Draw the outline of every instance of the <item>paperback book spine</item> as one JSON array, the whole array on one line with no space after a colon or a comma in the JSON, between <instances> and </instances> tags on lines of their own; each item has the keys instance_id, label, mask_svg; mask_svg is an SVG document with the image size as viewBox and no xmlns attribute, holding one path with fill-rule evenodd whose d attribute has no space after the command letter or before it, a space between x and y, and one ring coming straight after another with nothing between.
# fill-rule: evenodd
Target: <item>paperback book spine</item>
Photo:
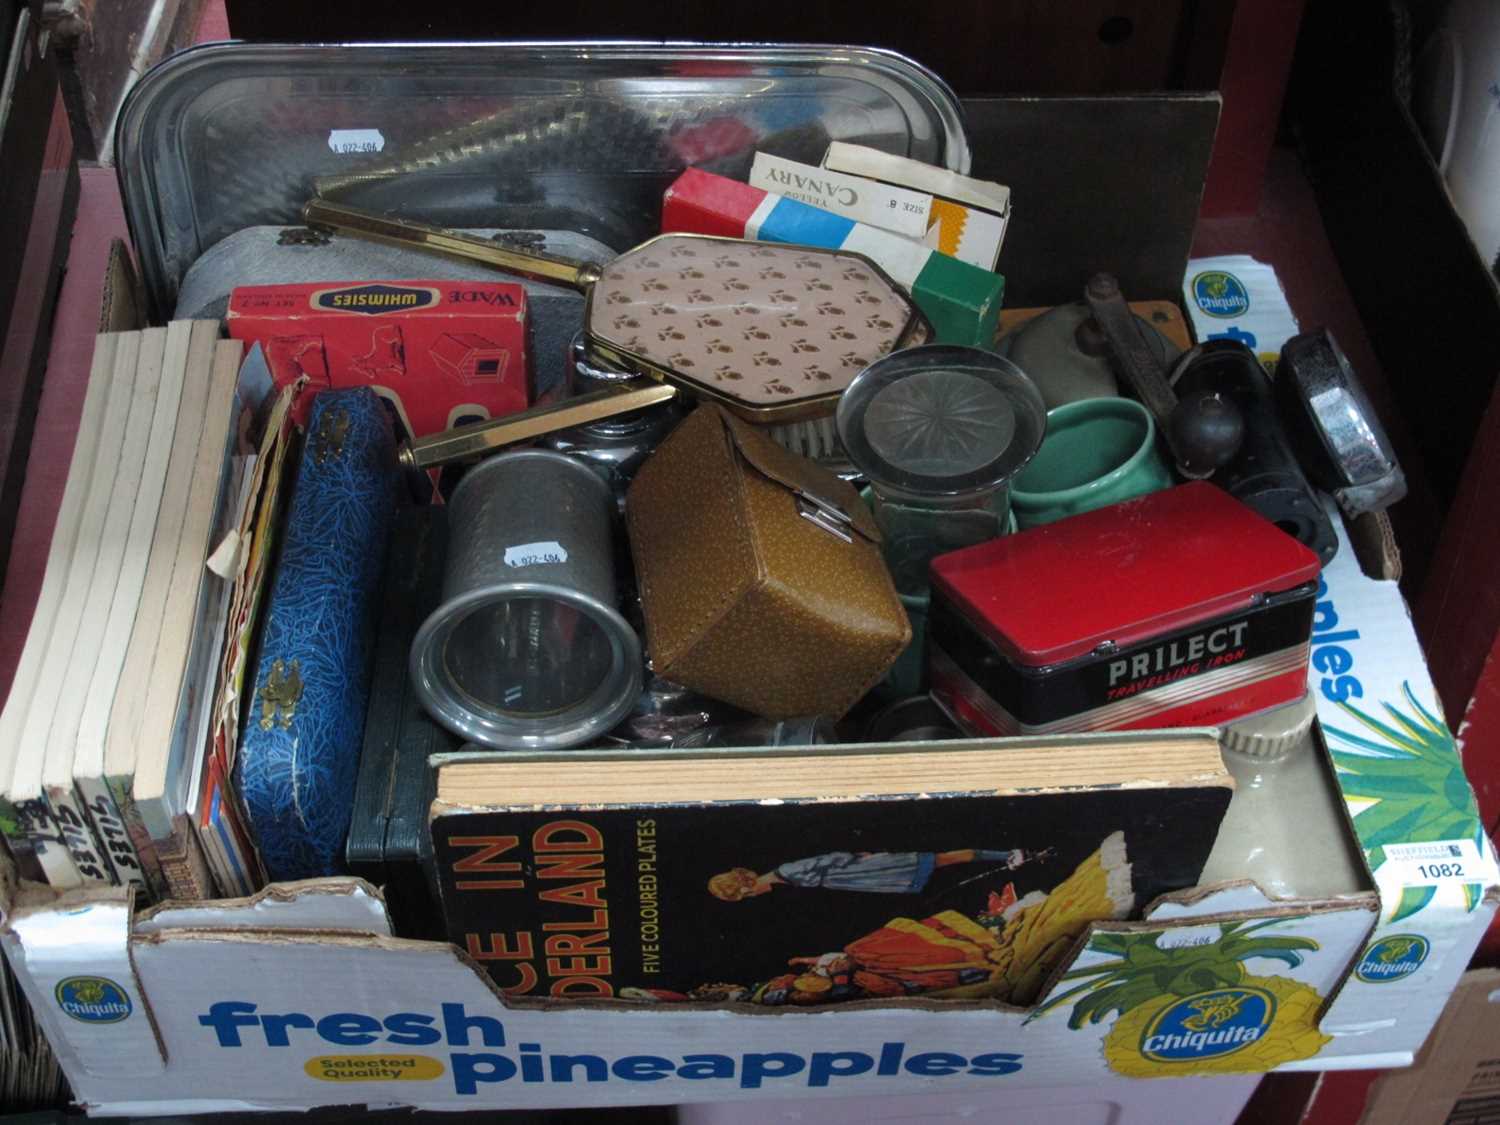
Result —
<instances>
[{"instance_id":1,"label":"paperback book spine","mask_svg":"<svg viewBox=\"0 0 1500 1125\"><path fill-rule=\"evenodd\" d=\"M115 801L103 779L77 778L75 782L85 818L89 821L117 877L118 883L133 885L149 893L150 888L145 876L144 868Z\"/></svg>"},{"instance_id":2,"label":"paperback book spine","mask_svg":"<svg viewBox=\"0 0 1500 1125\"><path fill-rule=\"evenodd\" d=\"M157 852L169 896L174 899L195 901L213 898L216 892L213 876L200 846L197 833L186 816L174 817L173 831L169 839L156 842Z\"/></svg>"},{"instance_id":3,"label":"paperback book spine","mask_svg":"<svg viewBox=\"0 0 1500 1125\"><path fill-rule=\"evenodd\" d=\"M74 443L89 441L93 446L93 464L77 501L78 521L66 567L56 572L63 583L55 608L47 617L34 618L27 638L39 630L43 653L16 742L15 764L5 788L17 805L36 808L26 822L53 886L69 888L107 881L95 851L90 863L87 826L69 810L48 806L48 784L71 780L71 769L61 770L62 777L48 777L47 762L54 725L66 721L70 691L80 680L74 663L96 655L79 637L92 623L85 613L96 587L101 553L106 555L106 533L112 526L112 498L123 460L131 408L137 404L136 386L142 333L130 333L119 336L108 376L100 367L93 372L108 380L107 398L96 435L79 434ZM60 728L56 749L67 750L69 765L74 747ZM73 470L71 465L64 500L73 500ZM49 551L45 584L55 565ZM61 847L49 843L55 833L61 840ZM73 861L75 851L82 857L83 867Z\"/></svg>"},{"instance_id":4,"label":"paperback book spine","mask_svg":"<svg viewBox=\"0 0 1500 1125\"><path fill-rule=\"evenodd\" d=\"M131 792L132 777L109 777L105 782L106 791L114 803L114 809L124 827L141 867L141 872L154 898L159 899L167 897L167 883L151 836L142 819Z\"/></svg>"},{"instance_id":5,"label":"paperback book spine","mask_svg":"<svg viewBox=\"0 0 1500 1125\"><path fill-rule=\"evenodd\" d=\"M10 800L0 797L0 833L4 836L6 846L21 878L34 882L47 881L45 871L26 826L22 811Z\"/></svg>"},{"instance_id":6,"label":"paperback book spine","mask_svg":"<svg viewBox=\"0 0 1500 1125\"><path fill-rule=\"evenodd\" d=\"M118 885L119 879L88 818L84 807L71 787L64 789L49 787L46 800L55 820L61 829L70 855L84 885Z\"/></svg>"},{"instance_id":7,"label":"paperback book spine","mask_svg":"<svg viewBox=\"0 0 1500 1125\"><path fill-rule=\"evenodd\" d=\"M236 806L236 799L231 788L220 773L216 761L211 759L204 765L208 775L203 788L204 812L197 825L200 846L220 892L231 897L247 896L259 889L266 881Z\"/></svg>"},{"instance_id":8,"label":"paperback book spine","mask_svg":"<svg viewBox=\"0 0 1500 1125\"><path fill-rule=\"evenodd\" d=\"M53 876L65 877L73 864L43 802L27 802L32 793L15 794L9 790L22 751L24 734L39 681L53 622L63 597L82 518L82 508L99 443L97 439L115 384L113 376L119 334L103 333L96 338L90 373L67 477L47 555L46 568L22 651L0 717L0 824L21 875L28 880L53 882Z\"/></svg>"},{"instance_id":9,"label":"paperback book spine","mask_svg":"<svg viewBox=\"0 0 1500 1125\"><path fill-rule=\"evenodd\" d=\"M57 889L72 889L83 885L82 877L73 861L63 829L44 800L38 797L12 803L11 807L19 841L19 850L34 860L36 873L45 881ZM17 851L16 841L12 841L13 855Z\"/></svg>"}]
</instances>

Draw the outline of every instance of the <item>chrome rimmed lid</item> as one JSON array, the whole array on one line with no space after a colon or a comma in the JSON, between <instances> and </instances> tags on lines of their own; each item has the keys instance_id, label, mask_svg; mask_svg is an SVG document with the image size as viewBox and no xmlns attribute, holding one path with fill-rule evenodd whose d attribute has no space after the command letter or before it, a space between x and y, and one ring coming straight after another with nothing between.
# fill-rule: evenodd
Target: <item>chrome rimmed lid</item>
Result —
<instances>
[{"instance_id":1,"label":"chrome rimmed lid","mask_svg":"<svg viewBox=\"0 0 1500 1125\"><path fill-rule=\"evenodd\" d=\"M413 642L410 671L422 704L442 725L475 742L494 749L549 750L578 746L609 730L629 712L641 690L642 663L639 639L618 611L572 589L540 583L512 583L475 591L444 604L425 621ZM490 663L487 677L484 658L485 641L498 636L534 646L535 652L508 662ZM556 639L570 633L585 640L560 653ZM578 662L578 671L567 672L559 655ZM506 668L518 669L520 676L505 675Z\"/></svg>"},{"instance_id":2,"label":"chrome rimmed lid","mask_svg":"<svg viewBox=\"0 0 1500 1125\"><path fill-rule=\"evenodd\" d=\"M981 494L1001 486L1035 455L1046 429L1046 409L1039 390L1018 366L993 352L966 346L934 344L895 351L867 366L846 388L836 411L837 428L849 458L879 493L922 501L943 501Z\"/></svg>"}]
</instances>

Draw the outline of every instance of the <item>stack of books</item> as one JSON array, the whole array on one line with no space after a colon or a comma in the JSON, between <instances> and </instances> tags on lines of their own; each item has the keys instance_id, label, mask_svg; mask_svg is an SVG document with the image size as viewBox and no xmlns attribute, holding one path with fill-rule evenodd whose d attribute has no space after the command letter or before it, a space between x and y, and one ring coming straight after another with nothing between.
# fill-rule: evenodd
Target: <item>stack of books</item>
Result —
<instances>
[{"instance_id":1,"label":"stack of books","mask_svg":"<svg viewBox=\"0 0 1500 1125\"><path fill-rule=\"evenodd\" d=\"M226 625L243 589L248 524L257 516L253 485L260 456L247 440L260 393L241 379L241 344L220 339L217 321L178 321L168 327L100 334L40 594L0 722L0 826L22 875L60 889L130 883L155 896L247 891L254 882L253 849L239 848L240 878L223 855L211 855L199 839L200 805L213 794L210 746L234 681L224 677Z\"/></svg>"}]
</instances>

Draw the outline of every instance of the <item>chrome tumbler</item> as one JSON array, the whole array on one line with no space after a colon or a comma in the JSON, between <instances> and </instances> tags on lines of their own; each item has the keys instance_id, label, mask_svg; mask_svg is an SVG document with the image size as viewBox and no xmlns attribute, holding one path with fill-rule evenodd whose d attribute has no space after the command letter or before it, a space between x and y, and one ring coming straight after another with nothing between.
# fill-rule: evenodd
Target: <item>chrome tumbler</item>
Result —
<instances>
[{"instance_id":1,"label":"chrome tumbler","mask_svg":"<svg viewBox=\"0 0 1500 1125\"><path fill-rule=\"evenodd\" d=\"M540 445L579 459L590 465L611 487L623 512L625 490L639 468L682 417L683 409L675 400L658 405L573 427L543 436ZM569 394L577 396L640 377L634 373L620 371L588 353L581 331L572 341L569 357L571 373Z\"/></svg>"},{"instance_id":2,"label":"chrome tumbler","mask_svg":"<svg viewBox=\"0 0 1500 1125\"><path fill-rule=\"evenodd\" d=\"M604 480L583 462L553 451L525 449L496 454L467 472L449 500L450 539L442 602L418 630L410 655L410 672L424 706L443 726L474 742L498 749L547 750L583 745L616 724L632 707L641 689L643 666L639 638L617 609L611 522L614 499Z\"/></svg>"}]
</instances>

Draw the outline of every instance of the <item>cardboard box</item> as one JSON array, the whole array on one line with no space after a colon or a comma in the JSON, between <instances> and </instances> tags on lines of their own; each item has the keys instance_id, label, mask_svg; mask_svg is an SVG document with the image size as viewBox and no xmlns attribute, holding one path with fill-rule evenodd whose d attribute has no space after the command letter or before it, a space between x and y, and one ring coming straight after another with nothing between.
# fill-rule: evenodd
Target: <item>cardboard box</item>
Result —
<instances>
[{"instance_id":1,"label":"cardboard box","mask_svg":"<svg viewBox=\"0 0 1500 1125\"><path fill-rule=\"evenodd\" d=\"M1394 1071L1378 1079L1371 1089L1360 1125L1420 1125L1424 1123L1455 1125L1477 1125L1500 1118L1500 969L1479 969L1465 973L1412 1070Z\"/></svg>"},{"instance_id":2,"label":"cardboard box","mask_svg":"<svg viewBox=\"0 0 1500 1125\"><path fill-rule=\"evenodd\" d=\"M1189 260L1181 294L1198 340L1234 339L1254 351L1268 371L1273 370L1283 344L1301 331L1274 268L1247 255L1230 255Z\"/></svg>"},{"instance_id":3,"label":"cardboard box","mask_svg":"<svg viewBox=\"0 0 1500 1125\"><path fill-rule=\"evenodd\" d=\"M123 887L63 894L7 878L0 941L80 1100L98 1114L292 1108L355 1103L449 1109L641 1104L842 1095L882 1096L947 1090L1058 1086L1094 1080L1406 1065L1425 1038L1500 901L1500 870L1479 826L1451 738L1441 724L1414 633L1395 584L1365 578L1345 538L1318 591L1311 677L1326 738L1371 877L1324 899L1276 899L1245 879L1191 889L1148 904L1141 922L1096 924L1079 940L1031 1010L990 1003L860 1003L822 1011L578 1003L562 1007L503 1001L470 957L449 944L394 938L379 893L359 879L326 879L274 886L251 899L175 904L137 912ZM1377 798L1380 762L1410 758L1403 775L1414 781Z\"/></svg>"},{"instance_id":4,"label":"cardboard box","mask_svg":"<svg viewBox=\"0 0 1500 1125\"><path fill-rule=\"evenodd\" d=\"M1156 905L1145 922L1096 927L1036 1010L980 1004L861 1005L836 1012L719 1010L696 1006L542 1008L502 1002L473 962L451 945L392 939L379 896L360 880L317 880L273 888L252 899L167 907L135 915L122 896L104 894L13 910L2 940L79 1099L97 1114L301 1107L359 1102L451 1109L633 1104L838 1094L908 1093L964 1087L1056 1086L1100 1076L1252 1072L1317 1048L1319 1002L1337 989L1374 916L1372 896L1323 903L1273 904L1244 887L1174 896ZM1120 941L1153 942L1169 961L1205 963L1251 919L1299 949L1293 965L1252 960L1234 985L1154 996L1119 1021L1079 1019L1080 986L1107 983Z\"/></svg>"},{"instance_id":5,"label":"cardboard box","mask_svg":"<svg viewBox=\"0 0 1500 1125\"><path fill-rule=\"evenodd\" d=\"M496 417L526 409L531 401L527 343L526 289L513 283L417 280L236 287L231 294L226 320L231 337L262 344L277 387L307 377L311 390L369 385L389 403L406 432L398 437L419 437L443 431L460 422ZM295 416L304 425L311 395L302 395Z\"/></svg>"},{"instance_id":6,"label":"cardboard box","mask_svg":"<svg viewBox=\"0 0 1500 1125\"><path fill-rule=\"evenodd\" d=\"M776 194L921 242L927 239L933 196L796 162L765 152L757 152L748 179L749 185L769 193ZM994 268L993 262L981 268Z\"/></svg>"},{"instance_id":7,"label":"cardboard box","mask_svg":"<svg viewBox=\"0 0 1500 1125\"><path fill-rule=\"evenodd\" d=\"M1080 941L1035 1010L925 1003L802 1011L506 1006L464 954L447 944L392 939L383 904L369 886L347 878L275 887L251 900L193 903L137 912L122 889L58 896L44 886L0 884L0 940L80 1099L98 1114L364 1103L455 1108L628 1104L864 1095L884 1098L963 1089L999 1106L1018 1085L1040 1090L1139 1073L1186 1075L1273 1067L1312 1069L1407 1064L1495 911L1500 875L1488 844L1476 840L1480 861L1460 874L1425 876L1380 839L1405 822L1420 845L1469 833L1467 814L1422 816L1436 792L1409 795L1405 813L1358 796L1349 804L1377 877L1329 900L1277 900L1245 882L1193 889L1156 904L1143 922L1097 927ZM1054 189L1029 194L1070 199L1060 185L1115 182L1129 217L1060 206L1052 229L1044 213L1013 266L1036 304L1073 298L1107 235L1127 291L1164 297L1178 288L1218 97L1014 100L969 103L979 151L997 153ZM1325 721L1361 738L1338 703L1354 703L1379 722L1384 699L1410 712L1402 684L1430 709L1432 693L1405 607L1393 583L1373 583L1358 572L1346 541L1321 593L1312 687L1327 690ZM1137 987L1122 1014L1104 989L1121 943L1146 938L1156 949L1168 988ZM1423 772L1441 777L1444 793L1465 793L1454 748L1434 733ZM1264 945L1188 967L1196 952L1222 949L1226 937L1278 938L1283 949ZM1161 168L1183 165L1180 190L1161 194ZM1011 144L1013 129L1045 137L1043 147ZM1183 110L1188 128L1162 127L1162 113ZM1114 144L1056 140L1104 131ZM1336 755L1371 751L1330 736ZM1414 930L1422 942L1380 942ZM1162 146L1161 161L1139 158L1152 145ZM1241 965L1213 974L1213 960Z\"/></svg>"},{"instance_id":8,"label":"cardboard box","mask_svg":"<svg viewBox=\"0 0 1500 1125\"><path fill-rule=\"evenodd\" d=\"M1380 918L1352 973L1320 1024L1332 1040L1316 1059L1292 1065L1291 1069L1409 1066L1467 965L1500 900L1494 848L1484 832L1454 737L1445 721L1406 605L1396 581L1372 579L1362 571L1343 524L1329 506L1340 540L1340 551L1322 572L1315 606L1309 676L1320 723L1359 844L1372 871L1381 902Z\"/></svg>"},{"instance_id":9,"label":"cardboard box","mask_svg":"<svg viewBox=\"0 0 1500 1125\"><path fill-rule=\"evenodd\" d=\"M1010 216L1010 189L1002 184L984 181L865 146L836 141L831 143L823 158L824 169L866 178L890 187L915 190L929 195L929 227L924 243L984 269L995 270Z\"/></svg>"}]
</instances>

